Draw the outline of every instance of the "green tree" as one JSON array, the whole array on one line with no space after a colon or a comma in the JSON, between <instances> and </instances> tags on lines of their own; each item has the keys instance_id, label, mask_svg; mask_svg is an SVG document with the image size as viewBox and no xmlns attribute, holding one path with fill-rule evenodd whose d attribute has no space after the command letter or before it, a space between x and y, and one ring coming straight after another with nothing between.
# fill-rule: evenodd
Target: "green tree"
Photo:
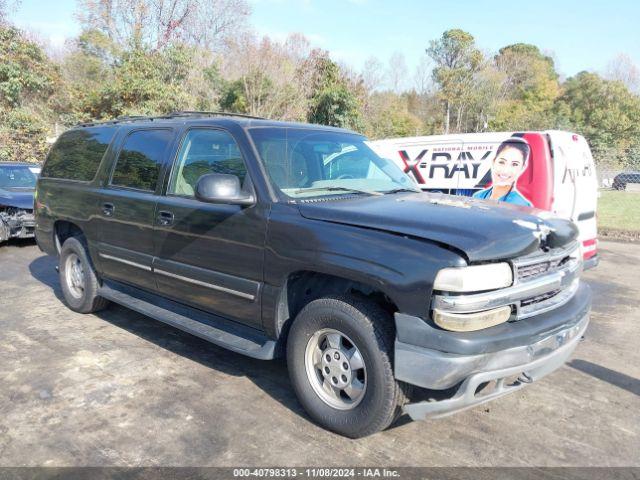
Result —
<instances>
[{"instance_id":1,"label":"green tree","mask_svg":"<svg viewBox=\"0 0 640 480\"><path fill-rule=\"evenodd\" d=\"M58 70L39 46L25 37L21 31L11 26L0 26L0 67L0 103L6 108L12 108L24 106L33 101L46 101L53 93L59 78Z\"/></svg>"},{"instance_id":2,"label":"green tree","mask_svg":"<svg viewBox=\"0 0 640 480\"><path fill-rule=\"evenodd\" d=\"M366 119L366 127L365 131L368 136L373 139L381 138L415 136L423 133L424 128L420 119L409 111L409 102L414 99L411 94L404 95L400 96L392 92L374 92L369 99L368 112Z\"/></svg>"},{"instance_id":3,"label":"green tree","mask_svg":"<svg viewBox=\"0 0 640 480\"><path fill-rule=\"evenodd\" d=\"M313 58L310 103L307 117L307 121L318 124L341 127L362 131L364 127L361 112L361 104L356 93L342 73L339 66L324 53Z\"/></svg>"},{"instance_id":4,"label":"green tree","mask_svg":"<svg viewBox=\"0 0 640 480\"><path fill-rule=\"evenodd\" d=\"M53 109L57 104L56 96L63 90L58 69L49 59L40 46L26 38L20 30L3 22L0 26L0 108L0 161L41 161L46 151L46 136L49 130L48 126L56 120Z\"/></svg>"},{"instance_id":5,"label":"green tree","mask_svg":"<svg viewBox=\"0 0 640 480\"><path fill-rule=\"evenodd\" d=\"M22 108L16 108L0 113L0 161L14 161L38 163L43 161L48 147L46 141L49 124L42 116Z\"/></svg>"},{"instance_id":6,"label":"green tree","mask_svg":"<svg viewBox=\"0 0 640 480\"><path fill-rule=\"evenodd\" d=\"M564 83L564 91L555 108L559 128L578 131L588 139L597 161L614 163L621 167L640 166L640 97L633 94L621 81L607 81L595 73L581 72Z\"/></svg>"},{"instance_id":7,"label":"green tree","mask_svg":"<svg viewBox=\"0 0 640 480\"><path fill-rule=\"evenodd\" d=\"M502 78L503 85L498 97L499 104L496 112L490 122L490 128L497 130L515 130L522 129L539 130L550 128L554 123L553 113L552 109L556 100L560 94L560 86L553 59L542 54L537 46L520 43L501 48L495 58L495 65Z\"/></svg>"},{"instance_id":8,"label":"green tree","mask_svg":"<svg viewBox=\"0 0 640 480\"><path fill-rule=\"evenodd\" d=\"M147 115L167 113L176 110L189 109L196 101L188 90L188 83L190 75L190 62L195 53L192 47L181 45L173 45L162 51L150 51L143 49L137 49L121 52L112 64L107 63L101 54L88 53L84 50L76 53L76 63L84 74L77 78L72 87L74 100L73 106L77 120L107 119L125 115Z\"/></svg>"},{"instance_id":9,"label":"green tree","mask_svg":"<svg viewBox=\"0 0 640 480\"><path fill-rule=\"evenodd\" d=\"M473 91L475 75L482 67L484 60L482 53L475 45L475 39L471 34L459 29L446 30L439 39L431 41L426 53L432 58L436 65L433 71L433 78L440 88L438 94L444 105L444 131L447 135L450 131L452 110L455 110L456 119L456 129L460 129L465 107Z\"/></svg>"},{"instance_id":10,"label":"green tree","mask_svg":"<svg viewBox=\"0 0 640 480\"><path fill-rule=\"evenodd\" d=\"M239 79L227 83L223 89L220 101L220 105L223 111L239 113L253 114L257 113L250 108L250 104L258 109L268 101L268 97L273 87L272 81L263 72L253 71Z\"/></svg>"}]
</instances>

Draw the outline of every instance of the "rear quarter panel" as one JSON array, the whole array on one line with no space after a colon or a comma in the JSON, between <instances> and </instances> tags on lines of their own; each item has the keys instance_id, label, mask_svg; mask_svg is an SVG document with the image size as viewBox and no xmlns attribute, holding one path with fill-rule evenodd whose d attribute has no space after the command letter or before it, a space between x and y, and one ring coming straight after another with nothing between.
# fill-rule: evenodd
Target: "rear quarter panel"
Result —
<instances>
[{"instance_id":1,"label":"rear quarter panel","mask_svg":"<svg viewBox=\"0 0 640 480\"><path fill-rule=\"evenodd\" d=\"M97 232L96 217L99 213L100 190L109 174L113 161L113 146L117 144L122 135L122 129L117 129L99 164L94 178L90 181L81 181L53 178L39 177L37 182L35 199L36 239L40 248L46 253L53 255L58 254L55 238L55 222L61 220L68 221L78 226L83 232L88 242L90 253L96 267L100 270L96 259L94 246L97 240Z\"/></svg>"},{"instance_id":2,"label":"rear quarter panel","mask_svg":"<svg viewBox=\"0 0 640 480\"><path fill-rule=\"evenodd\" d=\"M96 213L99 199L98 190L88 183L46 178L39 178L35 205L36 229L36 236L38 244L42 250L51 255L57 255L54 230L56 221L65 220L75 224L82 230L90 244L95 241L95 226L92 221Z\"/></svg>"}]
</instances>

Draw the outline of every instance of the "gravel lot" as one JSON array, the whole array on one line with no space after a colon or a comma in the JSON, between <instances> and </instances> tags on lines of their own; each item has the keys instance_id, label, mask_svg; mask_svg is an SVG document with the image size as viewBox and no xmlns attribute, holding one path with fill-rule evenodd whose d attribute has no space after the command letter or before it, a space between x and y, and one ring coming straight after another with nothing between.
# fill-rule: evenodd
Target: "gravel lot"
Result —
<instances>
[{"instance_id":1,"label":"gravel lot","mask_svg":"<svg viewBox=\"0 0 640 480\"><path fill-rule=\"evenodd\" d=\"M585 275L594 292L593 318L586 337L569 364L534 385L499 400L449 418L425 422L402 422L382 433L355 442L335 435L313 425L295 400L283 361L263 362L239 356L116 305L98 315L76 315L63 305L53 258L44 256L32 242L14 242L0 246L0 466L281 466L285 465L348 466L640 466L640 307L640 244L601 242L602 265Z\"/></svg>"}]
</instances>

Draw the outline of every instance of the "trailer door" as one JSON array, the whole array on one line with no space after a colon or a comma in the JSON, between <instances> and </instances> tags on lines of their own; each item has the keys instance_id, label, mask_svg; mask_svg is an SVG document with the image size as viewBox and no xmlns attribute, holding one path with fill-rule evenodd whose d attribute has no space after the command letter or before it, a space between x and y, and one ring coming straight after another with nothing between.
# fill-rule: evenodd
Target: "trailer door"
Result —
<instances>
[{"instance_id":1,"label":"trailer door","mask_svg":"<svg viewBox=\"0 0 640 480\"><path fill-rule=\"evenodd\" d=\"M597 233L596 213L597 205L597 181L593 157L586 139L580 135L561 131L549 131L548 136L553 154L554 188L554 194L553 211L560 216L572 219L579 226L584 260L596 255L597 249L596 241Z\"/></svg>"}]
</instances>

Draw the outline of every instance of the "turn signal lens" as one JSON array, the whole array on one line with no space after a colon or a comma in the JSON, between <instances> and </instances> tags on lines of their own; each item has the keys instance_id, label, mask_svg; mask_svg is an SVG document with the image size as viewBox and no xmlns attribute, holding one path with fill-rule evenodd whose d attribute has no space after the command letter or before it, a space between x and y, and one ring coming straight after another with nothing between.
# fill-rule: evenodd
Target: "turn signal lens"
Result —
<instances>
[{"instance_id":1,"label":"turn signal lens","mask_svg":"<svg viewBox=\"0 0 640 480\"><path fill-rule=\"evenodd\" d=\"M475 331L491 327L506 322L509 318L511 314L511 306L506 306L486 311L461 314L456 314L443 312L436 309L433 313L434 322L442 328L447 330L461 332Z\"/></svg>"},{"instance_id":2,"label":"turn signal lens","mask_svg":"<svg viewBox=\"0 0 640 480\"><path fill-rule=\"evenodd\" d=\"M439 271L434 282L434 290L453 292L470 292L497 289L509 286L513 283L513 275L511 267L507 262L463 267L446 268Z\"/></svg>"}]
</instances>

